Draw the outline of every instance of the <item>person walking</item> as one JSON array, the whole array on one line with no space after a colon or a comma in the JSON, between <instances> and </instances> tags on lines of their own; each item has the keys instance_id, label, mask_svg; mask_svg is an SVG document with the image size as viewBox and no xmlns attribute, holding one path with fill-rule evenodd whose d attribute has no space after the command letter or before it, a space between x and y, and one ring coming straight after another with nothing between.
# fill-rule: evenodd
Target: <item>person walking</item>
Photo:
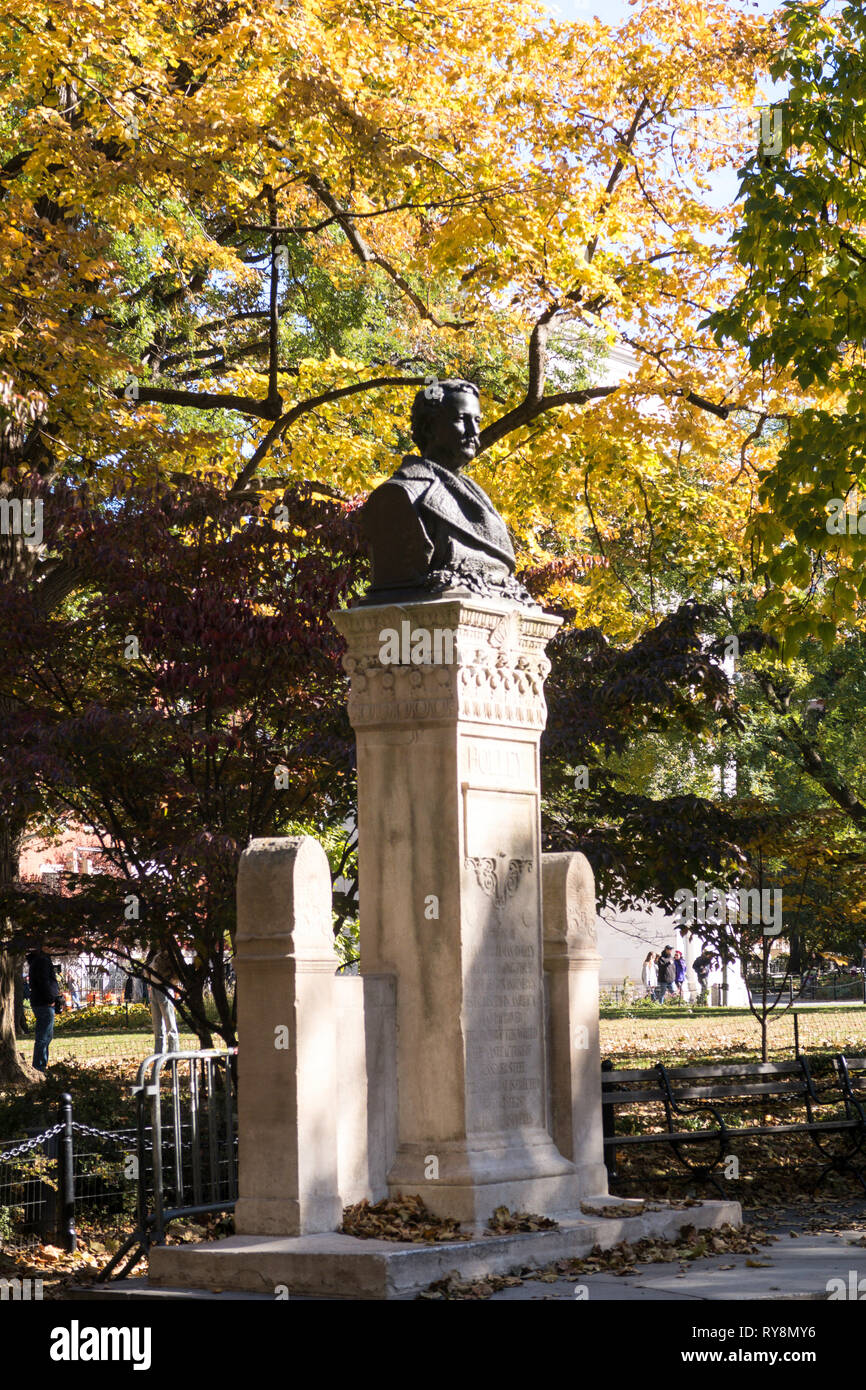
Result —
<instances>
[{"instance_id":1,"label":"person walking","mask_svg":"<svg viewBox=\"0 0 866 1390\"><path fill-rule=\"evenodd\" d=\"M657 998L659 1003L664 1003L667 994L675 992L676 971L672 947L665 946L659 958L658 965L658 985Z\"/></svg>"},{"instance_id":2,"label":"person walking","mask_svg":"<svg viewBox=\"0 0 866 1390\"><path fill-rule=\"evenodd\" d=\"M675 987L680 999L683 1000L683 988L686 978L686 968L684 959L681 951L677 950L674 953L675 975Z\"/></svg>"},{"instance_id":3,"label":"person walking","mask_svg":"<svg viewBox=\"0 0 866 1390\"><path fill-rule=\"evenodd\" d=\"M70 969L65 976L65 985L70 997L71 1009L76 1010L81 1007L80 996L77 981L74 974Z\"/></svg>"},{"instance_id":4,"label":"person walking","mask_svg":"<svg viewBox=\"0 0 866 1390\"><path fill-rule=\"evenodd\" d=\"M715 963L715 956L705 948L694 962L694 968L699 987L698 1005L705 1005L708 1000L708 985L709 977Z\"/></svg>"},{"instance_id":5,"label":"person walking","mask_svg":"<svg viewBox=\"0 0 866 1390\"><path fill-rule=\"evenodd\" d=\"M150 963L151 980L150 993L150 1003L154 1032L154 1051L158 1053L180 1051L179 1036L174 1005L171 995L171 988L179 983L173 959L167 949L156 952Z\"/></svg>"},{"instance_id":6,"label":"person walking","mask_svg":"<svg viewBox=\"0 0 866 1390\"><path fill-rule=\"evenodd\" d=\"M655 999L655 993L658 983L658 975L655 955L651 950L647 955L643 963L641 973L641 979L646 991L646 996L651 999Z\"/></svg>"},{"instance_id":7,"label":"person walking","mask_svg":"<svg viewBox=\"0 0 866 1390\"><path fill-rule=\"evenodd\" d=\"M36 1026L32 1067L43 1073L47 1071L50 1044L54 1033L55 1011L62 1011L63 1003L61 991L53 963L40 942L27 956L31 1008L34 1014Z\"/></svg>"}]
</instances>

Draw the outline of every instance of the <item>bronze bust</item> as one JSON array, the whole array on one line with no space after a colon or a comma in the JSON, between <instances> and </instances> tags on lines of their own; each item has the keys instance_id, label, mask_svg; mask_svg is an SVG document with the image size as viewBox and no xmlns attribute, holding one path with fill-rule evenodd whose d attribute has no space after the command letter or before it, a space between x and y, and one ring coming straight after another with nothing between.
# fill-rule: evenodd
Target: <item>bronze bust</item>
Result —
<instances>
[{"instance_id":1,"label":"bronze bust","mask_svg":"<svg viewBox=\"0 0 866 1390\"><path fill-rule=\"evenodd\" d=\"M415 394L412 409L412 436L421 456L407 455L392 478L374 490L360 511L360 523L371 552L372 585L363 602L367 604L406 601L450 595L480 595L536 606L528 592L514 577L515 555L506 526L482 488L460 473L478 454L481 404L476 386L463 380L435 381Z\"/></svg>"}]
</instances>

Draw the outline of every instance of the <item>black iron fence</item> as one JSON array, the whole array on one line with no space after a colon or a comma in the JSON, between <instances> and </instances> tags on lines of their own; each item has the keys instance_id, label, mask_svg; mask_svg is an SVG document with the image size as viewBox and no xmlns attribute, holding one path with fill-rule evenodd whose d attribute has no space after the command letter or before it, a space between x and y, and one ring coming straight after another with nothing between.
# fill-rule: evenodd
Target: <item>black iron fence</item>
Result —
<instances>
[{"instance_id":1,"label":"black iron fence","mask_svg":"<svg viewBox=\"0 0 866 1390\"><path fill-rule=\"evenodd\" d=\"M70 1253L76 1249L76 1213L114 1217L119 1225L134 1212L134 1190L128 1178L130 1160L136 1149L136 1130L105 1131L74 1120L72 1098L67 1094L60 1098L57 1124L25 1140L0 1143L0 1242L13 1248L42 1242L54 1243Z\"/></svg>"},{"instance_id":2,"label":"black iron fence","mask_svg":"<svg viewBox=\"0 0 866 1390\"><path fill-rule=\"evenodd\" d=\"M766 987L768 1003L772 1003L778 996L781 1004L786 1002L815 1003L841 1002L854 1003L866 1002L866 987L863 977L840 974L836 975L810 976L769 976ZM764 987L762 976L749 976L747 983L751 998L757 1004L761 1003Z\"/></svg>"},{"instance_id":3,"label":"black iron fence","mask_svg":"<svg viewBox=\"0 0 866 1390\"><path fill-rule=\"evenodd\" d=\"M152 1243L163 1243L169 1223L176 1218L233 1211L237 1193L236 1049L153 1054L141 1063L136 1082L137 1123L133 1129L103 1130L74 1120L72 1097L61 1096L57 1122L43 1132L0 1145L0 1243L15 1248L40 1243L52 1243L71 1253L77 1248L77 1228L86 1220L113 1225L127 1236L99 1279L125 1277Z\"/></svg>"}]
</instances>

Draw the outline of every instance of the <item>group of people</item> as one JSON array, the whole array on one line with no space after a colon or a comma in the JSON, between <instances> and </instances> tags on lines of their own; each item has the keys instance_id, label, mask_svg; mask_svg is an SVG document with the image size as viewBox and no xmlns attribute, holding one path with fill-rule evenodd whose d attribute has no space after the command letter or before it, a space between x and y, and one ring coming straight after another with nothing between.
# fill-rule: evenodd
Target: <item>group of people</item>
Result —
<instances>
[{"instance_id":1,"label":"group of people","mask_svg":"<svg viewBox=\"0 0 866 1390\"><path fill-rule=\"evenodd\" d=\"M642 966L641 978L648 997L662 1004L669 995L683 999L686 976L686 964L681 951L666 945L659 955L649 951ZM710 974L716 963L716 957L705 949L694 961L693 966L700 988L699 1003L705 1002Z\"/></svg>"},{"instance_id":2,"label":"group of people","mask_svg":"<svg viewBox=\"0 0 866 1390\"><path fill-rule=\"evenodd\" d=\"M647 997L651 997L662 1004L669 993L683 998L683 987L686 977L686 968L681 952L666 945L660 954L648 953L643 964L641 975L642 982L647 991Z\"/></svg>"}]
</instances>

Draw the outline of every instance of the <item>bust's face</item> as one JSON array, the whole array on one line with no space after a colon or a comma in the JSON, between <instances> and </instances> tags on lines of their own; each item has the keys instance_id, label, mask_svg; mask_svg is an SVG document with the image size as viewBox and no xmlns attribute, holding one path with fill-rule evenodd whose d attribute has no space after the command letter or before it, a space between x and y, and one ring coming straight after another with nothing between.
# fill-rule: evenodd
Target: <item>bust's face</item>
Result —
<instances>
[{"instance_id":1,"label":"bust's face","mask_svg":"<svg viewBox=\"0 0 866 1390\"><path fill-rule=\"evenodd\" d=\"M430 416L429 435L423 452L426 456L450 471L457 472L471 462L478 452L481 413L478 398L471 392L444 395L438 409Z\"/></svg>"}]
</instances>

